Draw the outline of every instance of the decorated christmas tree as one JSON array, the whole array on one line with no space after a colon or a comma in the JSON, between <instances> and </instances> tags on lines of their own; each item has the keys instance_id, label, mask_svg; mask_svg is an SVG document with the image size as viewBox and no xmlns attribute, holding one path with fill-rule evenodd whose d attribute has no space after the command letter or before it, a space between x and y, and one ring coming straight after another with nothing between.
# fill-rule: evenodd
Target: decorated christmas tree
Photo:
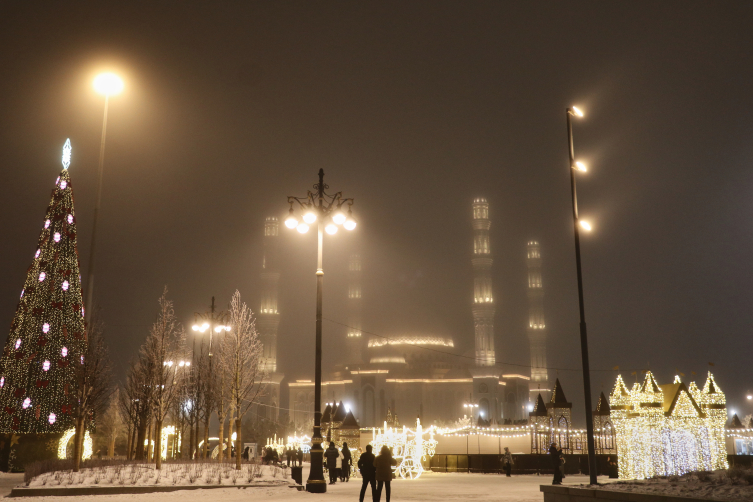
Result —
<instances>
[{"instance_id":1,"label":"decorated christmas tree","mask_svg":"<svg viewBox=\"0 0 753 502\"><path fill-rule=\"evenodd\" d=\"M63 169L55 184L39 237L20 297L0 362L0 432L20 434L60 433L74 426L72 400L75 393L75 365L82 364L86 345L85 325L76 236L76 221L71 182L69 172L71 145L67 139L63 152Z\"/></svg>"}]
</instances>

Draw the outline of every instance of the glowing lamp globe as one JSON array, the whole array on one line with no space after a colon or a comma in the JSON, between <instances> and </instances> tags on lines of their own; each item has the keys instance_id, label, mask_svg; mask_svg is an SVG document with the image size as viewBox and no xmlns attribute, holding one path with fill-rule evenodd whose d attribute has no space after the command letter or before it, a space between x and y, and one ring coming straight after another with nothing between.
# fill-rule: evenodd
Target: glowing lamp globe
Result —
<instances>
[{"instance_id":1,"label":"glowing lamp globe","mask_svg":"<svg viewBox=\"0 0 753 502\"><path fill-rule=\"evenodd\" d=\"M342 211L338 211L333 215L332 219L336 225L341 225L345 222L347 217L346 216Z\"/></svg>"},{"instance_id":2,"label":"glowing lamp globe","mask_svg":"<svg viewBox=\"0 0 753 502\"><path fill-rule=\"evenodd\" d=\"M356 221L350 217L344 222L344 225L343 225L345 229L350 231L356 228Z\"/></svg>"},{"instance_id":3,"label":"glowing lamp globe","mask_svg":"<svg viewBox=\"0 0 753 502\"><path fill-rule=\"evenodd\" d=\"M572 106L572 109L575 115L579 117L583 117L584 115L584 114L578 107L574 106Z\"/></svg>"},{"instance_id":4,"label":"glowing lamp globe","mask_svg":"<svg viewBox=\"0 0 753 502\"><path fill-rule=\"evenodd\" d=\"M575 163L578 171L585 172L587 172L587 168L585 164L582 162L578 161Z\"/></svg>"},{"instance_id":5,"label":"glowing lamp globe","mask_svg":"<svg viewBox=\"0 0 753 502\"><path fill-rule=\"evenodd\" d=\"M296 228L298 224L298 221L296 217L292 213L286 218L285 223L286 227L290 229Z\"/></svg>"},{"instance_id":6,"label":"glowing lamp globe","mask_svg":"<svg viewBox=\"0 0 753 502\"><path fill-rule=\"evenodd\" d=\"M309 211L303 215L303 219L306 224L310 225L314 223L316 221L317 217L315 213L311 211Z\"/></svg>"},{"instance_id":7,"label":"glowing lamp globe","mask_svg":"<svg viewBox=\"0 0 753 502\"><path fill-rule=\"evenodd\" d=\"M325 230L329 235L333 235L338 232L338 227L334 223L330 223L326 225Z\"/></svg>"},{"instance_id":8,"label":"glowing lamp globe","mask_svg":"<svg viewBox=\"0 0 753 502\"><path fill-rule=\"evenodd\" d=\"M97 76L93 81L94 88L98 93L109 96L119 94L123 89L124 85L122 80L116 75L112 73L104 73Z\"/></svg>"},{"instance_id":9,"label":"glowing lamp globe","mask_svg":"<svg viewBox=\"0 0 753 502\"><path fill-rule=\"evenodd\" d=\"M301 222L303 223L299 223L296 228L298 232L302 234L306 233L309 229L309 226L305 223Z\"/></svg>"},{"instance_id":10,"label":"glowing lamp globe","mask_svg":"<svg viewBox=\"0 0 753 502\"><path fill-rule=\"evenodd\" d=\"M592 227L590 223L584 220L579 220L579 223L582 228L587 231L591 231L592 229Z\"/></svg>"}]
</instances>

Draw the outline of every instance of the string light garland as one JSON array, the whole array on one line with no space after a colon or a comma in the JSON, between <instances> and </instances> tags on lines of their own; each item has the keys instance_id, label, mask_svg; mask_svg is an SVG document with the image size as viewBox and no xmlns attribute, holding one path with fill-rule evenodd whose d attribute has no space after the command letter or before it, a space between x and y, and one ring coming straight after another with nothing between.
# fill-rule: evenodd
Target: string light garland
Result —
<instances>
[{"instance_id":1,"label":"string light garland","mask_svg":"<svg viewBox=\"0 0 753 502\"><path fill-rule=\"evenodd\" d=\"M673 384L659 386L649 370L642 385L636 383L629 392L620 374L610 397L611 417L616 433L620 479L645 479L659 476L680 475L694 471L710 471L728 468L725 443L726 399L710 371L702 392L693 382L687 387L677 375Z\"/></svg>"},{"instance_id":2,"label":"string light garland","mask_svg":"<svg viewBox=\"0 0 753 502\"><path fill-rule=\"evenodd\" d=\"M72 188L68 167L70 163L70 142L66 141L63 159L63 169L53 189L32 262L29 268L3 353L0 361L0 432L20 434L63 433L73 425L73 408L71 400L75 394L74 366L64 357L69 351L78 358L86 349L85 328L77 246L77 233Z\"/></svg>"}]
</instances>

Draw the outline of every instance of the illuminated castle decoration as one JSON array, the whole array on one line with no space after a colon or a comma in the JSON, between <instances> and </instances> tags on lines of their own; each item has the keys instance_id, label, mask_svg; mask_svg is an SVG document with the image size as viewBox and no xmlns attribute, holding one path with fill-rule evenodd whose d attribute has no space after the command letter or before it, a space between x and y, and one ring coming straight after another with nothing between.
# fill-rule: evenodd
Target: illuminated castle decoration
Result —
<instances>
[{"instance_id":1,"label":"illuminated castle decoration","mask_svg":"<svg viewBox=\"0 0 753 502\"><path fill-rule=\"evenodd\" d=\"M386 331L359 342L355 339L366 338L361 326L361 308L366 308L362 288L362 269L367 267L364 255L351 254L348 264L348 333L343 357L322 377L323 402L343 402L353 410L362 427L380 427L388 411L400 410L401 416L419 416L423 423L454 422L468 412L467 404L474 404L473 424L480 418L491 424L509 424L525 422L530 399L530 375L502 374L496 363L493 326L495 307L492 295L489 204L483 197L469 200L468 219L472 221L473 243L469 250L474 276L472 312L474 323L456 337L446 333L415 332L411 333ZM313 373L304 373L288 383L290 416L298 430L308 430L313 416L314 398ZM470 359L455 357L469 348L473 354Z\"/></svg>"},{"instance_id":2,"label":"illuminated castle decoration","mask_svg":"<svg viewBox=\"0 0 753 502\"><path fill-rule=\"evenodd\" d=\"M532 452L538 453L547 451L551 443L555 443L562 448L564 453L570 453L574 450L582 449L579 436L570 437L570 431L572 427L572 403L567 401L559 379L556 379L551 398L548 404L544 404L543 397L539 393L533 411L529 413L529 424L534 426L535 433L532 439Z\"/></svg>"},{"instance_id":3,"label":"illuminated castle decoration","mask_svg":"<svg viewBox=\"0 0 753 502\"><path fill-rule=\"evenodd\" d=\"M494 366L496 362L494 343L494 320L495 308L493 298L491 272L492 263L489 233L491 224L489 218L489 204L485 198L475 198L473 205L473 227L474 235L472 264L474 272L474 303L472 309L475 333L475 350L476 366Z\"/></svg>"},{"instance_id":4,"label":"illuminated castle decoration","mask_svg":"<svg viewBox=\"0 0 753 502\"><path fill-rule=\"evenodd\" d=\"M77 234L71 178L69 172L71 146L69 139L64 146L63 168L55 183L39 237L20 297L0 362L0 432L19 434L63 433L74 425L72 400L76 390L75 366L82 364L86 348L85 319L77 247Z\"/></svg>"},{"instance_id":5,"label":"illuminated castle decoration","mask_svg":"<svg viewBox=\"0 0 753 502\"><path fill-rule=\"evenodd\" d=\"M710 371L704 389L700 391L693 382L687 387L677 376L672 384L658 385L650 370L646 375L642 385L636 384L630 392L619 375L611 396L611 417L616 433L619 462L619 478L624 479L642 479L660 476L679 475L693 471L710 471L728 468L725 444L726 398L715 382Z\"/></svg>"},{"instance_id":6,"label":"illuminated castle decoration","mask_svg":"<svg viewBox=\"0 0 753 502\"><path fill-rule=\"evenodd\" d=\"M603 392L601 392L597 404L597 406L593 413L593 420L595 447L600 453L617 453L616 448L615 430L611 420L611 409L608 401Z\"/></svg>"},{"instance_id":7,"label":"illuminated castle decoration","mask_svg":"<svg viewBox=\"0 0 753 502\"><path fill-rule=\"evenodd\" d=\"M546 364L546 325L544 317L543 299L544 293L541 272L541 255L539 242L529 241L527 248L528 286L529 314L527 332L530 345L531 369L530 392L548 391L548 377Z\"/></svg>"},{"instance_id":8,"label":"illuminated castle decoration","mask_svg":"<svg viewBox=\"0 0 753 502\"><path fill-rule=\"evenodd\" d=\"M260 404L257 408L257 414L271 420L277 420L279 416L280 394L280 384L285 375L277 372L277 341L280 316L278 309L278 284L280 276L278 264L279 221L277 217L267 217L265 221L264 230L263 253L261 279L261 298L260 307L256 321L256 325L262 345L262 358L261 365L264 372L266 388Z\"/></svg>"},{"instance_id":9,"label":"illuminated castle decoration","mask_svg":"<svg viewBox=\"0 0 753 502\"><path fill-rule=\"evenodd\" d=\"M350 255L348 270L348 325L346 338L347 354L347 364L356 364L361 363L362 359L361 353L363 344L363 339L361 330L362 302L362 295L361 282L362 270L361 257L357 252Z\"/></svg>"},{"instance_id":10,"label":"illuminated castle decoration","mask_svg":"<svg viewBox=\"0 0 753 502\"><path fill-rule=\"evenodd\" d=\"M399 420L397 414L393 414L391 408L388 407L387 412L385 423L387 427L398 428L400 425Z\"/></svg>"},{"instance_id":11,"label":"illuminated castle decoration","mask_svg":"<svg viewBox=\"0 0 753 502\"><path fill-rule=\"evenodd\" d=\"M344 442L348 443L349 449L358 448L360 445L360 427L352 412L341 402L337 404L327 404L323 412L321 420L322 434L326 439L326 447L330 441L335 443L339 450Z\"/></svg>"}]
</instances>

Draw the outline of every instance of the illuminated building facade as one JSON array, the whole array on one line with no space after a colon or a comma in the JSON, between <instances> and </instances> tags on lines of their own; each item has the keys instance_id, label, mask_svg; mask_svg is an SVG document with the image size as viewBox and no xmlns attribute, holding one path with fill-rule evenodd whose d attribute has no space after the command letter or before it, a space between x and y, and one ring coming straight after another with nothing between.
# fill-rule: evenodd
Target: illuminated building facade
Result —
<instances>
[{"instance_id":1,"label":"illuminated building facade","mask_svg":"<svg viewBox=\"0 0 753 502\"><path fill-rule=\"evenodd\" d=\"M280 385L284 375L277 372L277 341L280 316L278 309L278 284L280 276L278 265L279 222L277 217L267 217L264 226L263 253L261 279L261 298L260 307L256 321L256 325L263 348L262 367L267 376L266 382L267 386L265 394L257 411L259 415L275 420L279 417L280 394Z\"/></svg>"},{"instance_id":2,"label":"illuminated building facade","mask_svg":"<svg viewBox=\"0 0 753 502\"><path fill-rule=\"evenodd\" d=\"M346 341L348 345L348 362L335 367L322 381L322 403L341 401L351 408L362 427L381 427L389 409L411 424L417 416L425 424L453 422L465 415L472 416L474 423L500 424L527 420L530 376L504 373L496 365L493 324L495 310L492 293L489 205L485 198L477 198L472 202L473 242L472 262L474 274L473 305L474 332L463 335L462 348L456 338L444 334L386 333L387 337L372 337L361 342L361 284L362 262L360 255L352 255L348 265L349 283L348 295L349 325ZM305 380L296 380L289 383L289 406L293 422L303 430L313 419L313 378L307 375ZM473 349L471 357L454 356L470 344Z\"/></svg>"},{"instance_id":3,"label":"illuminated building facade","mask_svg":"<svg viewBox=\"0 0 753 502\"><path fill-rule=\"evenodd\" d=\"M611 417L616 433L619 462L619 478L624 479L645 479L659 476L678 475L694 471L710 471L728 468L725 440L726 408L726 399L710 371L703 389L699 390L693 381L688 387L677 376L672 384L658 385L652 373L648 371L642 385L636 383L630 391L619 375L610 399Z\"/></svg>"},{"instance_id":4,"label":"illuminated building facade","mask_svg":"<svg viewBox=\"0 0 753 502\"><path fill-rule=\"evenodd\" d=\"M548 381L546 351L546 325L544 316L543 299L544 293L541 272L541 254L539 242L529 241L527 248L528 288L527 294L529 303L529 314L527 332L530 345L531 367L531 393L548 392Z\"/></svg>"}]
</instances>

